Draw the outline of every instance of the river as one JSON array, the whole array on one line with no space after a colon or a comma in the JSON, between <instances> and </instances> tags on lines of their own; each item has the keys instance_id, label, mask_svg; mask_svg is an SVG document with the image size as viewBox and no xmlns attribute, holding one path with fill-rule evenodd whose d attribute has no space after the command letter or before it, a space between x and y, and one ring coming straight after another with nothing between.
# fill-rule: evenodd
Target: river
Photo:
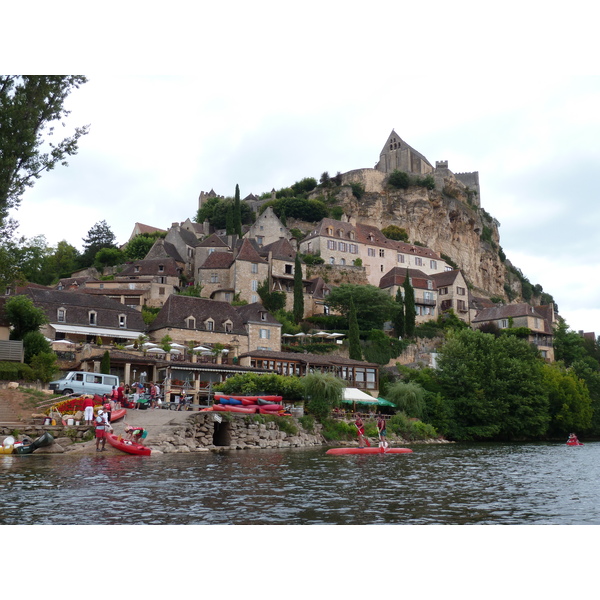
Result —
<instances>
[{"instance_id":1,"label":"river","mask_svg":"<svg viewBox=\"0 0 600 600\"><path fill-rule=\"evenodd\" d=\"M0 525L138 524L155 525L262 525L369 524L406 525L491 524L514 525L583 525L600 524L600 442L572 448L561 444L540 443L532 444L466 444L414 445L412 455L328 456L323 448L156 455L150 457L64 454L20 456L0 454Z\"/></svg>"}]
</instances>

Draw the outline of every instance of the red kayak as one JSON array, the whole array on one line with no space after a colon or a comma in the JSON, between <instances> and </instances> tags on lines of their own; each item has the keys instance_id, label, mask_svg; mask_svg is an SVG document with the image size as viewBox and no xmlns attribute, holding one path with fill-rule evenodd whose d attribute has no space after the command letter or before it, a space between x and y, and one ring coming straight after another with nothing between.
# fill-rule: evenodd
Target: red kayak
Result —
<instances>
[{"instance_id":1,"label":"red kayak","mask_svg":"<svg viewBox=\"0 0 600 600\"><path fill-rule=\"evenodd\" d=\"M258 400L261 399L270 402L275 402L280 403L284 397L272 395L270 396L237 396L221 394L214 394L215 402L219 402L220 399L229 399L240 400L244 404L252 403L254 404L258 404Z\"/></svg>"},{"instance_id":2,"label":"red kayak","mask_svg":"<svg viewBox=\"0 0 600 600\"><path fill-rule=\"evenodd\" d=\"M214 404L212 408L213 411L222 412L229 412L247 414L255 414L257 407L255 406L228 405Z\"/></svg>"},{"instance_id":3,"label":"red kayak","mask_svg":"<svg viewBox=\"0 0 600 600\"><path fill-rule=\"evenodd\" d=\"M116 421L122 418L126 415L127 411L127 409L123 408L119 409L118 409L111 412L111 423Z\"/></svg>"},{"instance_id":4,"label":"red kayak","mask_svg":"<svg viewBox=\"0 0 600 600\"><path fill-rule=\"evenodd\" d=\"M106 433L105 436L110 445L117 449L130 454L150 456L151 452L151 449L140 444L128 440L124 440L123 438L112 433Z\"/></svg>"},{"instance_id":5,"label":"red kayak","mask_svg":"<svg viewBox=\"0 0 600 600\"><path fill-rule=\"evenodd\" d=\"M578 441L576 442L567 442L566 445L569 446L583 446L584 444Z\"/></svg>"},{"instance_id":6,"label":"red kayak","mask_svg":"<svg viewBox=\"0 0 600 600\"><path fill-rule=\"evenodd\" d=\"M369 447L363 448L349 447L347 448L334 448L327 451L326 454L335 455L367 454L403 454L412 453L412 450L407 448L389 448L385 449L378 447Z\"/></svg>"}]
</instances>

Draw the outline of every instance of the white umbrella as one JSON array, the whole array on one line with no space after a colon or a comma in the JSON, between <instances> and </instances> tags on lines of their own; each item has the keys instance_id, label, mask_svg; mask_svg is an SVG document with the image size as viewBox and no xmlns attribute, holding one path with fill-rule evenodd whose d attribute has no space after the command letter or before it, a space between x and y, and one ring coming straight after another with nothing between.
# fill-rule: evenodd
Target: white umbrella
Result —
<instances>
[{"instance_id":1,"label":"white umbrella","mask_svg":"<svg viewBox=\"0 0 600 600\"><path fill-rule=\"evenodd\" d=\"M170 353L175 354L182 354L182 351L178 348L171 347Z\"/></svg>"},{"instance_id":2,"label":"white umbrella","mask_svg":"<svg viewBox=\"0 0 600 600\"><path fill-rule=\"evenodd\" d=\"M133 344L128 345L124 346L125 349L134 349L137 347Z\"/></svg>"},{"instance_id":3,"label":"white umbrella","mask_svg":"<svg viewBox=\"0 0 600 600\"><path fill-rule=\"evenodd\" d=\"M196 346L198 347L194 347L193 350L194 351L200 352L201 351L208 351L209 349L203 346Z\"/></svg>"},{"instance_id":4,"label":"white umbrella","mask_svg":"<svg viewBox=\"0 0 600 600\"><path fill-rule=\"evenodd\" d=\"M159 347L152 347L147 350L148 353L166 353L164 352L166 351Z\"/></svg>"},{"instance_id":5,"label":"white umbrella","mask_svg":"<svg viewBox=\"0 0 600 600\"><path fill-rule=\"evenodd\" d=\"M328 337L332 338L343 337L345 336L345 334L337 333L332 333L328 334Z\"/></svg>"},{"instance_id":6,"label":"white umbrella","mask_svg":"<svg viewBox=\"0 0 600 600\"><path fill-rule=\"evenodd\" d=\"M146 342L141 346L147 348L153 347L157 347L158 345L158 344L150 342Z\"/></svg>"},{"instance_id":7,"label":"white umbrella","mask_svg":"<svg viewBox=\"0 0 600 600\"><path fill-rule=\"evenodd\" d=\"M63 340L55 340L51 343L54 344L75 345L76 345L75 342L73 342L65 339Z\"/></svg>"},{"instance_id":8,"label":"white umbrella","mask_svg":"<svg viewBox=\"0 0 600 600\"><path fill-rule=\"evenodd\" d=\"M294 334L285 333L281 335L283 336L281 337L294 337Z\"/></svg>"},{"instance_id":9,"label":"white umbrella","mask_svg":"<svg viewBox=\"0 0 600 600\"><path fill-rule=\"evenodd\" d=\"M310 334L306 334L302 332L299 333L294 335L294 337L301 337L310 336Z\"/></svg>"},{"instance_id":10,"label":"white umbrella","mask_svg":"<svg viewBox=\"0 0 600 600\"><path fill-rule=\"evenodd\" d=\"M185 346L181 344L177 343L170 343L171 348L177 348L181 349L185 348Z\"/></svg>"},{"instance_id":11,"label":"white umbrella","mask_svg":"<svg viewBox=\"0 0 600 600\"><path fill-rule=\"evenodd\" d=\"M319 332L312 334L315 337L328 337L329 335L330 334L324 331L319 331Z\"/></svg>"}]
</instances>

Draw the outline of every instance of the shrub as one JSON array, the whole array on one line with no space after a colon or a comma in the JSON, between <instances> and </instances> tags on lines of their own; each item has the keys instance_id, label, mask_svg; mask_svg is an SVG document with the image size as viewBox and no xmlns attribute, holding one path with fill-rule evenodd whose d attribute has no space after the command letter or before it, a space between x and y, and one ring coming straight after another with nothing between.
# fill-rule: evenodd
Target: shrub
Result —
<instances>
[{"instance_id":1,"label":"shrub","mask_svg":"<svg viewBox=\"0 0 600 600\"><path fill-rule=\"evenodd\" d=\"M408 173L397 170L395 170L388 176L388 184L398 189L407 189L410 184L410 179Z\"/></svg>"},{"instance_id":2,"label":"shrub","mask_svg":"<svg viewBox=\"0 0 600 600\"><path fill-rule=\"evenodd\" d=\"M298 419L305 431L309 432L310 433L314 432L315 418L311 415L304 415Z\"/></svg>"},{"instance_id":3,"label":"shrub","mask_svg":"<svg viewBox=\"0 0 600 600\"><path fill-rule=\"evenodd\" d=\"M323 428L321 433L326 440L330 441L347 440L351 440L356 438L356 427L344 421L336 419L327 418L322 421Z\"/></svg>"},{"instance_id":4,"label":"shrub","mask_svg":"<svg viewBox=\"0 0 600 600\"><path fill-rule=\"evenodd\" d=\"M353 194L359 201L365 193L365 189L363 184L358 182L351 182L350 185Z\"/></svg>"}]
</instances>

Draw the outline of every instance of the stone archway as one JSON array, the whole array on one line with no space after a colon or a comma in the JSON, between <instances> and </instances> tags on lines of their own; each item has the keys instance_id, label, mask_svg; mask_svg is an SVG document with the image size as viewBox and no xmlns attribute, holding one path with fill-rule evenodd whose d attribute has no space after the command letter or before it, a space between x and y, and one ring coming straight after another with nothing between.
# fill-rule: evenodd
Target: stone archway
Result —
<instances>
[{"instance_id":1,"label":"stone archway","mask_svg":"<svg viewBox=\"0 0 600 600\"><path fill-rule=\"evenodd\" d=\"M213 443L216 446L231 446L231 434L230 423L224 420L221 422L214 422Z\"/></svg>"}]
</instances>

